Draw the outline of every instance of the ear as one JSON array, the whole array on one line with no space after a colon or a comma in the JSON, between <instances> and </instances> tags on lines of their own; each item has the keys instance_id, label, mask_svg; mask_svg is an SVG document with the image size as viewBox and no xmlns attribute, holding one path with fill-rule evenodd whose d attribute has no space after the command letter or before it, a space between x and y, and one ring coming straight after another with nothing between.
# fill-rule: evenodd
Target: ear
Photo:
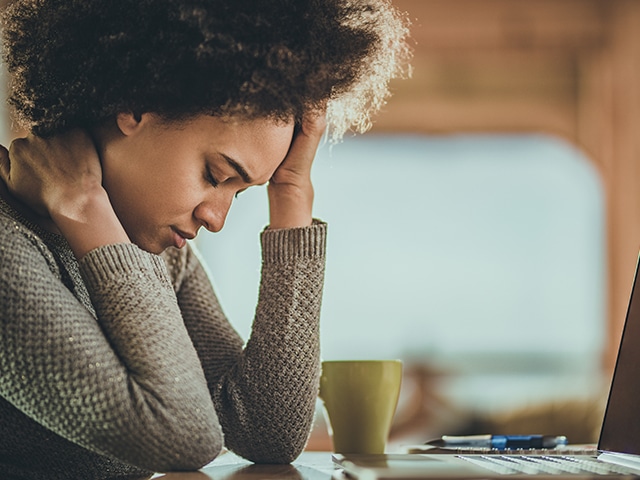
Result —
<instances>
[{"instance_id":1,"label":"ear","mask_svg":"<svg viewBox=\"0 0 640 480\"><path fill-rule=\"evenodd\" d=\"M117 114L116 122L119 129L124 135L128 136L133 134L137 132L146 121L147 114L139 114L132 112L125 112Z\"/></svg>"}]
</instances>

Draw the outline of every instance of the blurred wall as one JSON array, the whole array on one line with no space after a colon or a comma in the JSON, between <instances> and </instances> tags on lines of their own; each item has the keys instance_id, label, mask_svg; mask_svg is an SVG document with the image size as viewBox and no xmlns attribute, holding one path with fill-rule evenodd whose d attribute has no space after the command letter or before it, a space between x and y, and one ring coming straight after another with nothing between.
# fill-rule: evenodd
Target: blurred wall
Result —
<instances>
[{"instance_id":1,"label":"blurred wall","mask_svg":"<svg viewBox=\"0 0 640 480\"><path fill-rule=\"evenodd\" d=\"M414 72L412 78L394 83L394 94L376 124L373 131L439 133L468 132L542 132L560 136L577 145L595 164L602 177L607 203L608 346L603 362L608 369L612 369L625 316L640 239L640 49L640 0L392 0L410 18L415 42Z\"/></svg>"}]
</instances>

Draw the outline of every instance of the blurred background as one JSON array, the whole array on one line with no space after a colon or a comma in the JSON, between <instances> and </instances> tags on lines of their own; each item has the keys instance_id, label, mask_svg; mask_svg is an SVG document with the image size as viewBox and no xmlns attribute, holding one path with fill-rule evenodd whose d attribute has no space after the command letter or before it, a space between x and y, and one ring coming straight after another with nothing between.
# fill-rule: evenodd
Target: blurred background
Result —
<instances>
[{"instance_id":1,"label":"blurred background","mask_svg":"<svg viewBox=\"0 0 640 480\"><path fill-rule=\"evenodd\" d=\"M538 433L567 435L572 443L596 443L634 273L640 234L640 0L393 0L411 21L414 50L413 77L393 83L394 94L367 135L347 136L341 144L321 147L313 171L316 194L315 215L329 223L328 257L322 313L321 344L323 359L401 358L405 364L405 376L390 446L419 443L443 434L474 433ZM260 263L259 233L268 222L266 190L254 187L236 199L224 230L218 234L201 233L197 242L212 273L223 308L245 339L249 333L258 290ZM307 448L325 450L332 448L319 402L316 424ZM5 109L2 132L4 143L17 134Z\"/></svg>"}]
</instances>

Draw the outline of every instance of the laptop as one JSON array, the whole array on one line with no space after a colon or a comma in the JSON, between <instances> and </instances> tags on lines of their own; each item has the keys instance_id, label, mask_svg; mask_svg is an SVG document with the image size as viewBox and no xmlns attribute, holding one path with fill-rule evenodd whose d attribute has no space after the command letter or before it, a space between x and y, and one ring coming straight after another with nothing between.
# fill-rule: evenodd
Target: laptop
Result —
<instances>
[{"instance_id":1,"label":"laptop","mask_svg":"<svg viewBox=\"0 0 640 480\"><path fill-rule=\"evenodd\" d=\"M640 478L640 279L639 256L619 350L597 448L590 453L573 454L569 451L534 451L530 453L493 451L482 454L462 452L458 449L455 453L397 454L374 455L336 454L332 458L344 475L362 480L430 479L435 478L467 479L518 478L542 477L579 479L594 478Z\"/></svg>"}]
</instances>

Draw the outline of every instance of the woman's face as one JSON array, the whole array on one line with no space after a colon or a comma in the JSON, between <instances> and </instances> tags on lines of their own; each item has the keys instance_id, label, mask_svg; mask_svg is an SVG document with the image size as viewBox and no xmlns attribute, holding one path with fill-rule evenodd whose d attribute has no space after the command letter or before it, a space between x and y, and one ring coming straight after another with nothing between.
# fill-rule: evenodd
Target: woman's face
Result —
<instances>
[{"instance_id":1,"label":"woman's face","mask_svg":"<svg viewBox=\"0 0 640 480\"><path fill-rule=\"evenodd\" d=\"M237 121L204 115L178 123L167 123L154 114L143 114L139 120L128 114L120 114L117 119L117 129L100 131L97 135L103 170L103 183L116 213L132 241L145 250L158 254L170 246L183 247L188 239L194 238L201 226L215 233L222 229L227 214L235 195L250 186L264 184L269 180L288 152L293 137L293 124L277 124L267 119Z\"/></svg>"}]
</instances>

